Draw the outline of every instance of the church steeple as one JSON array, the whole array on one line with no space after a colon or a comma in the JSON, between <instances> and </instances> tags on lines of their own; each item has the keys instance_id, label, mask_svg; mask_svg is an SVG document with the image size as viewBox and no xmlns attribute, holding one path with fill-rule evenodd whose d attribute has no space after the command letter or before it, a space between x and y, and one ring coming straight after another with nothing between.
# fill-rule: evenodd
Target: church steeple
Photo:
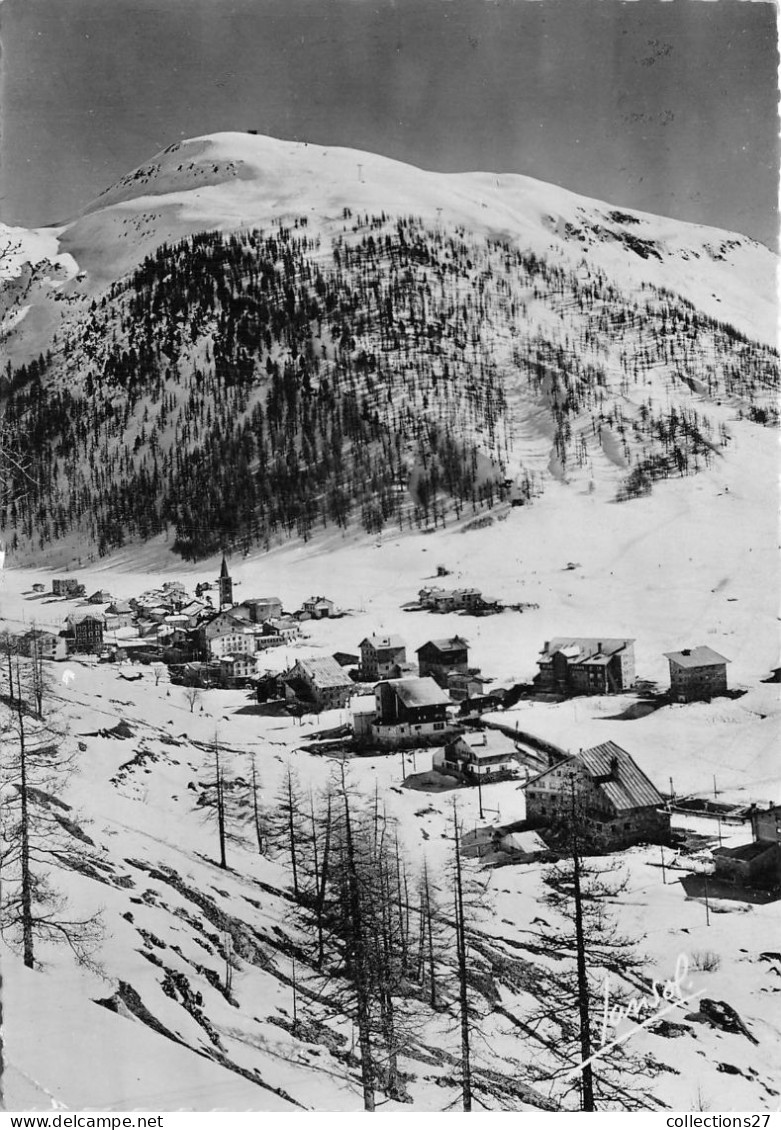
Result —
<instances>
[{"instance_id":1,"label":"church steeple","mask_svg":"<svg viewBox=\"0 0 781 1130\"><path fill-rule=\"evenodd\" d=\"M225 554L223 554L221 567L218 585L219 589L220 607L228 606L232 606L233 602L233 584L232 579L229 574Z\"/></svg>"}]
</instances>

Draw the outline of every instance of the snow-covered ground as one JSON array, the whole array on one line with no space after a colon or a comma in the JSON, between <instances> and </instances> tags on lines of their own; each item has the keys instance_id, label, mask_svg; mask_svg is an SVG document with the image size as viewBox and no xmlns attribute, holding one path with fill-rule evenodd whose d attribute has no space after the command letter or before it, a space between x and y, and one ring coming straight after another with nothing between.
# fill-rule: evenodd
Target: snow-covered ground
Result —
<instances>
[{"instance_id":1,"label":"snow-covered ground","mask_svg":"<svg viewBox=\"0 0 781 1130\"><path fill-rule=\"evenodd\" d=\"M231 752L231 771L245 774L255 753L267 803L273 805L289 764L314 792L326 785L334 763L299 748L315 730L347 719L343 711L297 721L245 713L246 692L208 691L192 713L181 688L155 683L150 667L139 682L124 681L121 669L76 659L52 666L58 701L79 756L79 771L64 794L113 868L108 885L74 872L58 874L58 883L79 911L104 910L103 977L76 971L64 954L47 954L48 970L29 974L3 949L6 982L7 1104L14 1109L49 1106L178 1109L360 1109L360 1084L326 1049L295 1038L269 1018L290 1019L290 958L283 939L297 936L282 890L289 884L281 859L261 859L249 845L232 849L227 874L216 868L214 834L195 812L192 784L209 776L207 743L217 736ZM661 709L635 721L618 720L632 696L578 699L557 705L522 703L498 719L573 750L612 738L633 754L660 789L712 797L737 802L780 800L778 685L761 682L779 662L777 524L772 495L777 447L773 433L746 425L744 445L695 478L658 484L650 496L625 504L553 483L542 504L494 512L494 522L475 531L454 526L431 535L336 538L230 561L237 598L277 594L291 610L309 595L324 593L349 614L335 620L306 623L307 640L269 653L269 665L283 666L298 655L351 651L371 631L400 633L412 654L425 640L459 633L470 641L470 661L502 685L531 679L544 640L566 633L635 637L638 675L667 687L665 651L704 642L730 658L729 686L747 691L742 697ZM642 937L650 972L671 978L678 954L716 953L718 969L692 971L693 989L735 1007L759 1044L690 1020L686 1036L637 1035L631 1042L669 1065L651 1084L655 1099L685 1111L704 1101L719 1110L776 1109L781 1044L773 963L759 956L778 935L780 906L713 898L709 925L702 898L681 884L698 859L666 857L668 883L663 883L658 847L622 852L630 886L615 907L622 930ZM398 823L409 858L445 873L452 795L402 790L402 754L351 761L350 778L365 796L379 795ZM236 976L237 1009L195 967L204 963L222 976L218 953L207 958L193 922L192 890L207 894L224 912L252 926L264 952L263 962L242 961ZM490 930L498 945L533 946L538 938L542 867L531 864L507 866L491 874ZM175 564L164 545L153 544L78 574L89 590L104 586L119 598L137 594L175 575L189 586L216 577L217 560L192 568ZM540 608L479 619L402 610L442 564L450 570L442 585L474 584L511 602L537 603ZM0 613L12 629L31 623L58 629L75 603L32 594L32 583L52 580L46 570L17 570L9 560L2 574ZM196 984L231 1069L203 1057L215 1047L189 1012L161 989L162 969L142 949ZM187 1046L172 1043L123 1014L113 1015L91 1002L116 994L120 981L130 984L156 1019ZM455 1096L412 1056L410 1090L415 1109L443 1109ZM508 821L525 815L520 784L506 781L483 790L487 818ZM529 1055L498 1014L487 1022L501 1059ZM466 829L481 823L475 791L460 790L458 808ZM64 1035L70 1021L90 1034L96 1060L87 1060ZM455 1034L429 1031L428 1042L457 1052ZM134 731L131 740L99 735L122 720ZM699 831L717 845L718 827L700 820ZM169 867L187 889L173 888L164 870ZM416 769L427 769L431 752L419 752ZM745 841L746 829L735 829L732 843ZM258 1071L261 1084L236 1073ZM349 1023L333 1026L348 1041Z\"/></svg>"},{"instance_id":2,"label":"snow-covered ground","mask_svg":"<svg viewBox=\"0 0 781 1130\"><path fill-rule=\"evenodd\" d=\"M248 841L230 846L227 872L217 867L215 837L195 803L212 770L207 744L216 738L226 748L229 773L246 776L255 756L265 805L274 809L288 766L314 794L328 783L335 762L300 748L318 729L348 720L346 710L297 720L252 713L246 692L205 691L193 710L182 691L146 668L108 666L75 657L51 668L55 708L66 724L78 768L60 797L96 845L102 871L57 871L56 884L80 916L101 910L105 933L97 971L78 970L66 953L42 949L43 971L28 972L2 942L6 1054L5 1099L8 1108L358 1110L362 1102L355 1064L345 1056L354 1034L345 1018L328 1021L329 1042L292 1035L291 949L300 939L282 856L261 857ZM729 658L729 685L745 694L701 704L666 706L633 721L621 718L634 696L575 699L561 704L521 703L495 719L572 751L612 739L634 756L660 790L740 803L780 801L778 684L763 682L779 664L778 446L776 433L741 419L727 402L708 404L710 418L729 427L731 444L699 475L657 483L650 495L622 504L614 502L620 453L605 436L603 465L555 474L548 440L520 402L514 440L518 462L548 476L544 495L523 508L498 507L470 529L472 515L433 533L325 533L312 541L230 559L236 599L275 595L292 611L309 595L324 594L346 613L339 619L306 623L306 639L266 654L275 671L304 654L356 653L360 639L372 632L402 635L410 659L425 640L460 634L470 642L470 662L501 687L532 680L544 641L563 634L634 638L639 679L667 688L666 652L704 643ZM342 231L345 211L410 215L511 241L573 269L581 259L632 291L647 283L668 287L761 341L776 341L775 256L746 238L623 211L520 176L430 174L377 156L226 133L179 143L128 175L68 226L32 234L6 229L1 304L12 357L46 348L58 323L85 315L90 298L160 244L202 230L266 226L311 214L308 234L328 240ZM629 887L614 907L622 931L641 937L649 975L671 978L680 952L711 969L692 968L693 990L734 1007L758 1043L689 1018L678 1036L644 1032L631 1043L664 1065L648 1087L655 1100L674 1109L777 1110L781 1045L777 1000L781 967L774 952L781 904L713 897L708 922L702 894L689 880L722 836L743 843L747 832L695 818L678 821L705 838L698 856L641 846L620 854ZM414 867L425 859L434 875L446 876L453 794L404 790L404 773L429 768L432 751L352 759L350 781L363 796L382 798ZM484 873L487 899L474 924L497 953L522 954L532 970L556 960L541 943L542 866L531 862ZM89 593L101 587L124 599L176 576L188 586L216 577L220 559L184 565L159 538L75 570ZM0 627L61 629L77 602L48 595L58 548L41 552L36 568L17 568L10 553L0 571ZM455 1098L452 1061L425 1058L426 1047L458 1058L458 1033L446 1019L429 1025L404 1060L414 1110L445 1110ZM479 619L403 610L423 584L476 585L487 595L532 608ZM512 1077L540 1054L498 1010L484 1020L493 1066ZM526 809L519 781L486 786L482 802L491 821L521 819ZM226 931L242 945L231 1000L222 990ZM478 795L466 788L456 794L465 829L481 824ZM507 1011L522 1018L533 1004L529 992L505 986ZM168 1037L139 1022L126 1002L138 998ZM646 254L632 252L627 236L654 244ZM132 736L108 733L123 720Z\"/></svg>"}]
</instances>

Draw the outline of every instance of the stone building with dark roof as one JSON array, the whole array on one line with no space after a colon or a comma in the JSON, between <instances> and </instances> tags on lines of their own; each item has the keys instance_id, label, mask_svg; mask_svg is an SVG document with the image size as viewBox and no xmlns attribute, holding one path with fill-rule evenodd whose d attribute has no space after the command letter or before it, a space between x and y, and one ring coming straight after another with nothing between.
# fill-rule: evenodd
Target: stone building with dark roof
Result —
<instances>
[{"instance_id":1,"label":"stone building with dark roof","mask_svg":"<svg viewBox=\"0 0 781 1130\"><path fill-rule=\"evenodd\" d=\"M676 701L683 702L702 700L727 692L727 677L726 666L729 660L707 646L699 646L692 648L685 648L677 652L665 653L670 668L670 697Z\"/></svg>"},{"instance_id":2,"label":"stone building with dark roof","mask_svg":"<svg viewBox=\"0 0 781 1130\"><path fill-rule=\"evenodd\" d=\"M534 680L539 689L565 695L572 694L596 694L619 693L632 689L635 681L634 639L575 637L558 637L546 642L538 660L539 671Z\"/></svg>"},{"instance_id":3,"label":"stone building with dark roof","mask_svg":"<svg viewBox=\"0 0 781 1130\"><path fill-rule=\"evenodd\" d=\"M608 850L643 842L667 842L670 831L670 815L664 809L664 798L627 752L612 740L570 756L529 780L525 786L527 818L544 820L555 830L567 830L576 819L580 836L585 843Z\"/></svg>"},{"instance_id":4,"label":"stone building with dark roof","mask_svg":"<svg viewBox=\"0 0 781 1130\"><path fill-rule=\"evenodd\" d=\"M362 680L370 681L393 677L398 666L406 664L406 646L404 641L399 635L371 635L360 642L360 676Z\"/></svg>"},{"instance_id":5,"label":"stone building with dark roof","mask_svg":"<svg viewBox=\"0 0 781 1130\"><path fill-rule=\"evenodd\" d=\"M380 681L375 688L376 720L372 727L372 739L377 745L389 748L408 748L420 745L443 743L451 732L447 709L453 705L449 696L430 677L413 677Z\"/></svg>"},{"instance_id":6,"label":"stone building with dark roof","mask_svg":"<svg viewBox=\"0 0 781 1130\"><path fill-rule=\"evenodd\" d=\"M283 675L287 699L298 699L310 703L318 710L344 708L356 691L356 685L332 656L299 659L291 670Z\"/></svg>"},{"instance_id":7,"label":"stone building with dark roof","mask_svg":"<svg viewBox=\"0 0 781 1130\"><path fill-rule=\"evenodd\" d=\"M431 676L444 688L450 674L455 672L463 674L468 673L468 642L459 636L426 641L416 652L421 677Z\"/></svg>"}]
</instances>

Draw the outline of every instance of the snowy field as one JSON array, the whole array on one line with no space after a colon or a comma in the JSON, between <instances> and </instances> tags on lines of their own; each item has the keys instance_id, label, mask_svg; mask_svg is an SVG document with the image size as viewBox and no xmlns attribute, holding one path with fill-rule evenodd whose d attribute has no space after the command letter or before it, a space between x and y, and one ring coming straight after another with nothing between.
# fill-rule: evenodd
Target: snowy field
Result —
<instances>
[{"instance_id":1,"label":"snowy field","mask_svg":"<svg viewBox=\"0 0 781 1130\"><path fill-rule=\"evenodd\" d=\"M151 668L114 667L76 658L52 666L57 704L79 761L64 796L112 869L107 883L70 870L57 875L58 885L84 914L101 909L105 926L100 975L78 970L62 951L47 953L44 973L31 973L3 946L7 1046L6 1101L10 1109L64 1107L72 1109L361 1109L360 1082L327 1049L295 1038L272 1019L291 1016L290 956L283 940L298 937L283 891L290 883L281 859L259 857L249 843L232 848L227 872L216 867L214 835L194 809L192 786L210 772L206 744L216 737L230 752L230 770L246 774L254 754L266 803L273 807L289 765L314 793L327 784L335 763L299 748L318 729L347 720L345 711L297 720L248 714L246 692L205 691L192 712L181 688L155 683ZM306 623L306 640L268 655L279 670L300 655L352 651L369 632L400 633L411 656L425 640L459 633L470 642L470 662L500 685L531 680L543 641L563 633L635 638L638 677L667 687L665 651L705 643L729 658L729 684L746 694L688 706L668 706L635 721L617 719L633 696L579 699L556 705L523 703L496 719L573 750L613 739L635 757L660 790L713 798L736 803L780 801L778 684L762 682L778 664L778 572L775 485L776 436L744 423L729 459L696 477L656 485L652 495L624 505L553 482L539 505L495 512L493 524L468 532L455 525L431 535L325 538L230 562L237 599L276 594L290 610L311 594L325 594L349 614L337 620ZM781 906L712 898L708 925L703 899L681 882L709 856L706 842L700 860L667 858L663 883L659 848L637 847L620 855L630 885L615 907L622 929L641 937L650 972L670 978L679 953L715 952L718 968L691 972L694 989L733 1006L758 1042L693 1021L676 1040L645 1032L632 1041L668 1066L651 1083L655 1100L674 1109L776 1110L781 1056L777 973L761 955L778 935ZM364 796L380 796L412 860L443 874L451 851L452 793L429 794L402 789L402 754L352 760L349 779ZM528 863L485 872L487 917L482 927L500 945L524 948L538 943L542 867ZM235 1007L195 968L205 962L219 975L219 960L207 961L192 918L192 891L200 891L263 939L264 961L239 963ZM175 576L189 587L216 576L218 561L183 566L155 542L76 573L89 592L101 586L126 599ZM539 609L478 619L401 610L435 575L440 564L452 571L444 586L473 585L507 601L539 604ZM0 594L0 616L13 630L32 624L58 630L76 603L32 595L34 582L52 583L50 570L19 570L7 559ZM177 1000L163 992L155 957L196 984L227 1063L215 1062L213 1041ZM442 1067L425 1066L411 1057L409 1090L415 1110L441 1110L455 1098ZM116 996L121 982L130 985L178 1044L139 1024L121 1005L112 1013L92 1002ZM524 817L523 792L516 781L485 788L487 817L507 821ZM528 1061L531 1051L498 1013L487 1021L499 1059ZM465 830L480 824L475 791L456 793ZM457 1055L457 1035L444 1024L425 1039ZM120 720L130 725L132 739L104 735ZM89 1034L86 1052L68 1038L73 1030ZM186 890L173 887L164 868L178 875ZM417 770L426 769L430 753L417 753ZM349 1022L333 1026L349 1041ZM137 683L120 677L141 670ZM262 1084L240 1073L258 1071Z\"/></svg>"}]
</instances>

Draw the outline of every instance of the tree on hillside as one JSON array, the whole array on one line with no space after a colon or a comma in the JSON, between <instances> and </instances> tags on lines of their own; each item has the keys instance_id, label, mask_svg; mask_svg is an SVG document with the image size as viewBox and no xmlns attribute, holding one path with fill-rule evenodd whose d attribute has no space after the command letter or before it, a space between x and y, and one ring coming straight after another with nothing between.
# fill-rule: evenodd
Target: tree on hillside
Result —
<instances>
[{"instance_id":1,"label":"tree on hillside","mask_svg":"<svg viewBox=\"0 0 781 1130\"><path fill-rule=\"evenodd\" d=\"M203 783L195 807L202 812L207 823L214 825L217 835L219 866L223 869L228 869L227 850L229 844L244 843L249 801L247 782L241 777L234 774L226 765L225 751L220 742L219 735L215 733L209 747L210 774Z\"/></svg>"},{"instance_id":2,"label":"tree on hillside","mask_svg":"<svg viewBox=\"0 0 781 1130\"><path fill-rule=\"evenodd\" d=\"M574 773L570 779L569 811L560 845L564 857L545 871L543 879L548 889L544 901L556 917L554 922L543 922L540 932L551 961L540 978L538 997L540 1003L526 1022L542 1035L555 1065L543 1068L538 1078L556 1081L563 1101L577 1094L581 1110L612 1109L646 1109L650 1100L643 1080L657 1073L652 1060L635 1055L624 1043L603 1049L604 978L609 978L612 1005L625 1001L644 959L638 948L638 940L621 934L610 906L626 887L626 876L615 864L587 856L585 801Z\"/></svg>"},{"instance_id":3,"label":"tree on hillside","mask_svg":"<svg viewBox=\"0 0 781 1130\"><path fill-rule=\"evenodd\" d=\"M85 918L71 917L54 883L53 873L57 868L80 870L96 852L92 841L75 820L70 806L61 799L63 786L73 768L73 760L65 752L65 735L37 712L33 677L19 655L6 655L10 679L8 705L3 708L0 761L0 932L20 947L25 966L35 967L37 941L63 942L69 946L79 963L95 967L94 953L103 935L99 913Z\"/></svg>"},{"instance_id":4,"label":"tree on hillside","mask_svg":"<svg viewBox=\"0 0 781 1130\"><path fill-rule=\"evenodd\" d=\"M419 964L413 936L414 929L407 868L393 823L376 797L370 802L360 797L350 785L343 765L340 773L312 811L315 834L299 841L298 868L300 919L311 961L310 991L328 1014L351 1016L357 1030L360 1073L365 1110L375 1110L378 1091L395 1100L407 1100L399 1061L401 1055L418 1036L426 1013L415 990Z\"/></svg>"}]
</instances>

